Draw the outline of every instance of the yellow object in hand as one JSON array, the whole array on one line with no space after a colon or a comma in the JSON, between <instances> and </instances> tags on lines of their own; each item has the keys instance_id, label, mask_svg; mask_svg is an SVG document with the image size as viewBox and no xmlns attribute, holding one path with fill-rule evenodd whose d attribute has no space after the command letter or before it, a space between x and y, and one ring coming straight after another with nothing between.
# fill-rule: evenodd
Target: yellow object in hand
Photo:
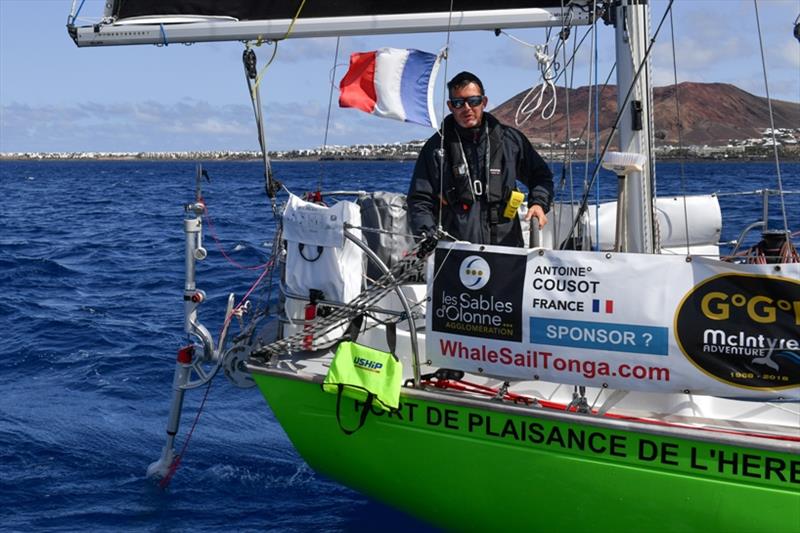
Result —
<instances>
[{"instance_id":1,"label":"yellow object in hand","mask_svg":"<svg viewBox=\"0 0 800 533\"><path fill-rule=\"evenodd\" d=\"M519 207L523 203L524 195L521 191L513 190L510 195L508 202L503 213L504 217L510 219L514 217Z\"/></svg>"}]
</instances>

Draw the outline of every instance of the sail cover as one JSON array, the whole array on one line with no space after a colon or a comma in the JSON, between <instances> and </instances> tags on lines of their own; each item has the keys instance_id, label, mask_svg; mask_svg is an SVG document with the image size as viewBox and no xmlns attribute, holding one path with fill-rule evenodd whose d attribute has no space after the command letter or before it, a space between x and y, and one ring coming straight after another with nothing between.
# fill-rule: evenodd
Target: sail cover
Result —
<instances>
[{"instance_id":1,"label":"sail cover","mask_svg":"<svg viewBox=\"0 0 800 533\"><path fill-rule=\"evenodd\" d=\"M227 0L223 2L216 0L115 0L113 4L113 16L119 20L134 17L172 15L188 15L230 17L243 21L286 19L294 18L302 0L283 1L257 0ZM411 14L417 14L435 12L449 12L451 0L409 0L401 2L393 2L385 0L307 0L300 14L301 18L369 16ZM560 0L453 0L454 11L501 10L531 8L558 8L567 3Z\"/></svg>"},{"instance_id":2,"label":"sail cover","mask_svg":"<svg viewBox=\"0 0 800 533\"><path fill-rule=\"evenodd\" d=\"M78 27L68 24L69 33L78 46L93 46L188 43L218 41L275 40L285 38L366 35L405 33L534 27L560 27L568 20L570 25L590 24L590 0L453 0L451 13L451 0L409 0L401 2L391 2L384 0L305 0L279 1L271 0L166 0L116 0L108 4L101 23Z\"/></svg>"}]
</instances>

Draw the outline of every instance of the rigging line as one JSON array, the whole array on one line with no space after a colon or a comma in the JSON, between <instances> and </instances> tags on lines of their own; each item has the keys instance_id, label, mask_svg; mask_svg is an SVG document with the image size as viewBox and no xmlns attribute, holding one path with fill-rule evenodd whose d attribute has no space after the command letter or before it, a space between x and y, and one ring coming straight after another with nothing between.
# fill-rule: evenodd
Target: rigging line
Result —
<instances>
[{"instance_id":1,"label":"rigging line","mask_svg":"<svg viewBox=\"0 0 800 533\"><path fill-rule=\"evenodd\" d=\"M160 32L162 39L162 43L155 45L161 47L159 46L167 47L169 43L168 44L167 36L165 31L164 24L159 24Z\"/></svg>"},{"instance_id":2,"label":"rigging line","mask_svg":"<svg viewBox=\"0 0 800 533\"><path fill-rule=\"evenodd\" d=\"M275 183L271 163L267 149L264 128L263 114L260 95L260 91L256 86L256 106L258 110L258 119L257 117L259 136L259 141L261 146L265 175L267 178L267 194L271 199L273 214L278 217L277 206L275 200Z\"/></svg>"},{"instance_id":3,"label":"rigging line","mask_svg":"<svg viewBox=\"0 0 800 533\"><path fill-rule=\"evenodd\" d=\"M599 126L600 104L599 95L606 87L611 74L610 73L602 89L598 90L598 79L597 77L599 69L598 35L596 21L593 25L594 57L595 68L594 73L595 116L594 147L595 165L599 164L599 148L600 130ZM596 185L595 221L596 245L599 251L599 216L600 194L600 179L598 179ZM593 1L593 12L596 17L597 11L597 0ZM588 175L588 164L584 172ZM614 66L611 70L613 73Z\"/></svg>"},{"instance_id":4,"label":"rigging line","mask_svg":"<svg viewBox=\"0 0 800 533\"><path fill-rule=\"evenodd\" d=\"M675 92L674 96L676 113L678 142L679 146L679 154L683 154L682 124L680 110L679 90L677 74L677 59L675 47L675 37L672 10L669 15L670 18L671 41L673 65L674 88ZM685 166L684 157L681 155L679 159L680 177L680 186L683 198L683 205L685 230L686 248L686 253L690 256L690 243L688 213L685 174Z\"/></svg>"},{"instance_id":5,"label":"rigging line","mask_svg":"<svg viewBox=\"0 0 800 533\"><path fill-rule=\"evenodd\" d=\"M82 0L80 5L76 12L75 7L77 0L73 0L72 5L71 13L68 17L67 25L69 26L73 25L79 14L86 0Z\"/></svg>"},{"instance_id":6,"label":"rigging line","mask_svg":"<svg viewBox=\"0 0 800 533\"><path fill-rule=\"evenodd\" d=\"M243 270L259 270L268 266L270 261L262 264L249 266L240 264L227 254L223 245L216 232L214 223L210 213L207 208L206 204L202 202L203 210L203 214L208 224L210 232L216 246L223 257L230 263L237 268Z\"/></svg>"},{"instance_id":7,"label":"rigging line","mask_svg":"<svg viewBox=\"0 0 800 533\"><path fill-rule=\"evenodd\" d=\"M572 67L572 79L574 80L575 59L582 45L586 38L592 30L588 29L577 43L573 40L573 47L572 54L569 59L564 62L564 67L560 69L556 67L557 74L552 79L552 83L555 85L562 76L567 74L567 67ZM516 37L505 31L502 30L499 32L514 40L529 47L534 47L538 46L526 42ZM551 141L551 159L554 159L552 154L556 151L552 146L552 138ZM557 43L557 47L561 45L561 39ZM552 56L556 57L557 49ZM550 36L545 39L550 42ZM566 47L564 47L564 51L566 51ZM531 91L536 88L534 86ZM569 82L571 87L572 82ZM581 137L584 136L582 132Z\"/></svg>"},{"instance_id":8,"label":"rigging line","mask_svg":"<svg viewBox=\"0 0 800 533\"><path fill-rule=\"evenodd\" d=\"M288 28L286 34L281 39L285 39L289 37L293 30L295 23L299 17L304 6L307 0L302 0Z\"/></svg>"},{"instance_id":9,"label":"rigging line","mask_svg":"<svg viewBox=\"0 0 800 533\"><path fill-rule=\"evenodd\" d=\"M332 101L334 89L334 81L336 78L336 70L340 45L340 36L337 36L334 58L334 64L331 73L331 79L328 105L325 129L323 143L323 155L327 149L327 145L332 105ZM320 160L319 171L319 176L317 188L317 192L322 190L322 180L323 176L322 169L322 163Z\"/></svg>"},{"instance_id":10,"label":"rigging line","mask_svg":"<svg viewBox=\"0 0 800 533\"><path fill-rule=\"evenodd\" d=\"M731 191L727 192L719 191L713 193L714 195L719 197L734 196L757 195L762 196L765 192L772 194L777 193L781 193L785 195L796 194L800 194L800 190L791 190L779 191L772 189L757 189L750 191Z\"/></svg>"},{"instance_id":11,"label":"rigging line","mask_svg":"<svg viewBox=\"0 0 800 533\"><path fill-rule=\"evenodd\" d=\"M282 240L282 227L278 224L272 244L270 258L268 267L269 271L269 275L267 283L262 285L257 304L259 307L263 305L263 311L265 315L269 312L270 303L272 300L272 293L273 289L276 284L274 280L275 271L275 267L280 261L279 256L280 248L280 244Z\"/></svg>"},{"instance_id":12,"label":"rigging line","mask_svg":"<svg viewBox=\"0 0 800 533\"><path fill-rule=\"evenodd\" d=\"M599 97L603 95L608 87L610 79L614 72L616 67L616 62L611 68L602 86L600 86L599 90L595 90L595 108L599 110ZM578 137L575 137L579 140L582 140L589 130L585 125ZM599 144L595 151L599 154ZM598 190L598 201L600 200ZM595 70L595 77L597 73L597 70ZM598 139L595 139L596 144ZM599 130L599 123L597 127ZM587 141L588 143L588 136Z\"/></svg>"},{"instance_id":13,"label":"rigging line","mask_svg":"<svg viewBox=\"0 0 800 533\"><path fill-rule=\"evenodd\" d=\"M537 45L532 44L525 41L509 33L504 30L500 30L500 33L525 46L531 48L535 48Z\"/></svg>"},{"instance_id":14,"label":"rigging line","mask_svg":"<svg viewBox=\"0 0 800 533\"><path fill-rule=\"evenodd\" d=\"M546 87L551 86L555 87L558 81L566 72L567 67L574 63L575 57L583 42L592 30L588 29L575 47L573 45L573 52L569 60L565 61L562 69L556 62L554 77L548 78L543 72L543 81L538 98L534 97L533 100L537 100L536 106L532 110L524 109L529 107L534 102L526 102L534 93L538 85L534 85L525 96L518 107L515 117L515 123L518 126L527 121L530 115L532 115L541 104ZM528 43L502 30L501 29L500 33L526 46L536 48L541 46ZM562 45L562 41L560 38L556 43L553 54L553 58L557 57L559 49ZM547 33L545 50L551 39L549 35L551 29L547 29ZM545 109L552 104L551 117L555 109L555 102L548 102ZM518 116L525 113L525 118L520 121ZM544 109L542 118L547 120Z\"/></svg>"},{"instance_id":15,"label":"rigging line","mask_svg":"<svg viewBox=\"0 0 800 533\"><path fill-rule=\"evenodd\" d=\"M286 32L283 36L273 41L274 43L273 55L256 78L255 87L258 88L265 72L274 59L277 51L278 41L284 40L288 38L292 32L293 28L301 13L307 0L302 0L288 27ZM261 41L260 37L257 46L261 45Z\"/></svg>"},{"instance_id":16,"label":"rigging line","mask_svg":"<svg viewBox=\"0 0 800 533\"><path fill-rule=\"evenodd\" d=\"M243 53L243 61L246 80L255 116L259 143L262 153L262 160L264 165L265 189L267 196L270 200L273 214L277 219L278 215L278 207L274 197L283 186L274 179L271 164L267 150L263 122L263 118L260 95L260 88L252 81L257 77L256 72L256 68L257 58L249 43L245 43L245 50ZM277 43L275 43L276 47L273 51L273 59L277 48Z\"/></svg>"},{"instance_id":17,"label":"rigging line","mask_svg":"<svg viewBox=\"0 0 800 533\"><path fill-rule=\"evenodd\" d=\"M616 68L616 62L610 69L602 85L599 90L595 90L595 107L599 112L599 98L606 92L610 79ZM595 116L596 129L595 127L595 164L597 165L599 158L599 123L598 112ZM599 216L599 205L601 201L599 185L600 181L599 177L593 182L596 187L596 202L595 207L596 221ZM551 150L550 155L551 161L555 156L553 147L554 143L551 129L550 136ZM576 139L582 140L587 133L587 127L586 125ZM591 190L592 184L584 177L584 190ZM596 242L599 242L599 230L596 224L595 230L596 238ZM561 187L564 187L563 182L565 178L563 176ZM588 175L588 167L584 170ZM597 68L594 75L597 76Z\"/></svg>"},{"instance_id":18,"label":"rigging line","mask_svg":"<svg viewBox=\"0 0 800 533\"><path fill-rule=\"evenodd\" d=\"M640 76L642 71L647 64L650 54L662 27L671 8L674 0L669 0L669 3L652 37L639 66L635 74L621 106L620 106L616 117L600 155L599 160L601 160L607 151L633 92L633 90ZM569 239L574 232L581 214L585 211L588 205L589 190L584 192L579 211L578 217L574 220L567 238ZM590 180L590 188L597 177L602 165L596 165ZM622 21L617 22L622 24Z\"/></svg>"},{"instance_id":19,"label":"rigging line","mask_svg":"<svg viewBox=\"0 0 800 533\"><path fill-rule=\"evenodd\" d=\"M553 99L554 103L552 111L549 115L545 116L544 111L540 116L548 120L549 132L549 138L551 146L554 144L554 116L556 108L557 86L553 85ZM562 157L561 174L561 178L559 181L559 187L554 196L554 204L557 199L566 196L565 187L566 189L566 169L567 159L566 154ZM553 236L555 242L559 242L558 228L560 227L560 220L563 215L560 211L556 213L556 209L553 209ZM562 20L564 20L563 14L564 4L562 0L561 5L561 14ZM568 100L566 100L567 105L566 110L566 116L569 117L569 113ZM545 88L545 80L543 76L542 91L542 95ZM558 53L554 51L552 58L554 62ZM562 47L564 55L566 54L566 47ZM548 34L546 38L548 44L550 39ZM550 28L546 31L549 35ZM551 162L553 159L553 155L551 155ZM567 140L569 139L569 135L567 135ZM562 32L564 27L562 24ZM521 101L520 107L523 105ZM570 123L567 120L567 125Z\"/></svg>"},{"instance_id":20,"label":"rigging line","mask_svg":"<svg viewBox=\"0 0 800 533\"><path fill-rule=\"evenodd\" d=\"M549 137L549 143L551 148L550 163L551 165L555 158L555 153L553 149L554 141L554 112L545 117L545 114L540 115L542 118L547 120ZM561 175L561 179L559 180L558 189L554 190L554 196L553 201L554 203L565 194L565 170L564 163L562 160ZM554 208L553 212L554 236L554 240L558 240L558 234L557 229L560 225L559 220L561 213L556 213ZM532 87L530 91L523 100L517 110L517 116L525 99L536 87ZM548 44L550 39L549 34L549 29L548 27L546 38ZM544 85L545 81L543 78L542 91L544 91ZM528 231L530 245L530 240L531 230ZM562 3L562 21L563 19L563 1ZM554 86L554 98L557 87ZM557 56L553 54L553 60ZM517 118L515 115L515 123ZM530 115L525 120L526 122Z\"/></svg>"},{"instance_id":21,"label":"rigging line","mask_svg":"<svg viewBox=\"0 0 800 533\"><path fill-rule=\"evenodd\" d=\"M534 44L530 43L519 38L511 34L504 30L499 30L499 34L504 35L522 45L531 48L535 49L542 46L549 47L551 38L549 35L550 31L550 27L546 29L547 34L545 39L546 41L544 45ZM556 48L554 50L554 56L558 49L559 44L557 40L556 44ZM562 24L562 29L564 26ZM562 16L563 19L563 13Z\"/></svg>"},{"instance_id":22,"label":"rigging line","mask_svg":"<svg viewBox=\"0 0 800 533\"><path fill-rule=\"evenodd\" d=\"M574 219L575 216L574 207L575 200L574 195L574 174L571 120L570 93L574 88L575 70L576 62L571 59L576 57L578 48L577 39L573 39L573 48L571 56L569 60L566 59L567 50L566 43L562 46L562 52L565 66L563 72L565 76L565 87L564 91L566 130L568 152L564 162L567 166L567 170L569 187L570 219ZM562 27L560 34L563 38L565 28L568 33L568 28ZM561 1L562 16L563 19L563 10L565 6L563 0ZM560 220L558 225L554 227L554 234L556 233L555 228L561 228ZM561 242L561 237L559 233L556 242ZM569 73L567 76L567 68L569 68Z\"/></svg>"},{"instance_id":23,"label":"rigging line","mask_svg":"<svg viewBox=\"0 0 800 533\"><path fill-rule=\"evenodd\" d=\"M560 50L564 53L565 67L570 63L566 59L566 41L569 37L571 32L572 10L571 5L565 16L565 4L562 0L560 13L562 21L561 30L557 33L552 55L549 54L552 27L546 30L545 45L532 45L501 30L507 36L524 45L535 49L534 55L541 73L542 83L538 85L533 85L520 102L515 113L515 125L519 127L526 122L541 108L540 117L545 120L552 118L557 108L557 87L555 81L560 77L558 73L560 66L556 60ZM543 106L544 97L548 90L553 93Z\"/></svg>"},{"instance_id":24,"label":"rigging line","mask_svg":"<svg viewBox=\"0 0 800 533\"><path fill-rule=\"evenodd\" d=\"M644 71L646 93L642 96L647 99L649 112L647 131L650 133L646 136L647 146L647 154L650 172L650 179L652 187L650 197L654 199L657 197L657 177L656 160L657 156L654 149L655 139L654 130L654 104L653 93L652 74L649 60ZM649 215L654 236L653 237L653 251L659 249L661 244L660 233L656 211L656 201L653 199ZM651 12L647 9L646 14L648 18L647 22L648 28L651 24Z\"/></svg>"},{"instance_id":25,"label":"rigging line","mask_svg":"<svg viewBox=\"0 0 800 533\"><path fill-rule=\"evenodd\" d=\"M757 24L763 75L771 127L773 150L775 159L778 189L781 193L779 197L780 201L784 227L784 231L788 234L789 230L784 198L782 192L783 190L781 173L774 122L774 115L770 96L763 42L757 0L753 0Z\"/></svg>"},{"instance_id":26,"label":"rigging line","mask_svg":"<svg viewBox=\"0 0 800 533\"><path fill-rule=\"evenodd\" d=\"M195 429L202 413L208 397L211 385L213 380L209 380L201 402L191 427L182 446L180 453L175 456L166 474L159 484L160 488L165 489L169 485L177 470L192 438ZM224 331L231 319L245 303L248 297L261 282L266 274L271 270L273 262L272 260L249 289L242 298L238 304L225 319L222 329Z\"/></svg>"},{"instance_id":27,"label":"rigging line","mask_svg":"<svg viewBox=\"0 0 800 533\"><path fill-rule=\"evenodd\" d=\"M439 196L438 217L437 226L439 230L443 229L442 225L444 204L444 196L443 187L445 162L444 141L444 124L446 103L449 98L447 83L448 81L449 50L451 33L451 28L453 12L453 0L450 0L449 12L445 48L443 53L444 65L444 71L442 92L443 96L442 105L442 120L439 133L440 135L440 145L438 155L440 160L439 169Z\"/></svg>"},{"instance_id":28,"label":"rigging line","mask_svg":"<svg viewBox=\"0 0 800 533\"><path fill-rule=\"evenodd\" d=\"M534 56L538 64L538 68L541 74L542 83L533 85L520 102L515 113L515 125L519 127L526 122L541 108L540 118L547 120L553 116L557 107L557 90L554 80L560 67L556 59L560 50L564 48L563 43L569 34L571 17L565 17L563 11L564 6L562 1L562 9L561 18L565 21L562 25L551 56L549 50L551 38L551 27L546 30L545 44L533 46L535 50ZM545 95L549 90L552 94L549 99L543 104Z\"/></svg>"},{"instance_id":29,"label":"rigging line","mask_svg":"<svg viewBox=\"0 0 800 533\"><path fill-rule=\"evenodd\" d=\"M549 137L550 158L549 158L551 162L555 160L555 144L553 132L553 117L549 121L549 127L548 131Z\"/></svg>"},{"instance_id":30,"label":"rigging line","mask_svg":"<svg viewBox=\"0 0 800 533\"><path fill-rule=\"evenodd\" d=\"M520 102L515 115L515 125L518 127L525 123L541 106L542 108L540 117L546 120L552 117L555 112L557 103L557 94L555 85L552 81L554 76L553 71L553 60L556 56L549 56L547 52L547 46L537 46L535 57L538 63L542 78L542 84L533 85ZM552 96L542 105L545 95L550 89Z\"/></svg>"},{"instance_id":31,"label":"rigging line","mask_svg":"<svg viewBox=\"0 0 800 533\"><path fill-rule=\"evenodd\" d=\"M259 88L264 75L267 69L272 63L276 56L279 42L277 40L272 42L273 48L272 53L269 59L259 72L251 91L255 91ZM255 42L256 46L261 46L261 41Z\"/></svg>"},{"instance_id":32,"label":"rigging line","mask_svg":"<svg viewBox=\"0 0 800 533\"><path fill-rule=\"evenodd\" d=\"M561 76L566 72L566 68L572 64L576 57L577 52L581 47L587 36L591 33L592 29L587 29L582 38L578 41L577 46L574 46L574 51L572 55L568 61L563 65L563 68L559 74L558 73L552 82L557 83Z\"/></svg>"},{"instance_id":33,"label":"rigging line","mask_svg":"<svg viewBox=\"0 0 800 533\"><path fill-rule=\"evenodd\" d=\"M596 51L596 38L593 34L590 47L590 55L588 81L587 110L587 121L584 132L589 132L591 128L592 112L593 108L592 103L593 88L592 83L593 73L596 77L597 63L593 61ZM584 178L583 187L585 191L588 186L588 174L590 154L590 150L589 135L587 135L585 143L584 172ZM571 213L574 221L575 216L574 211L574 199ZM592 26L592 31L596 33L596 21ZM596 13L596 0L592 6Z\"/></svg>"},{"instance_id":34,"label":"rigging line","mask_svg":"<svg viewBox=\"0 0 800 533\"><path fill-rule=\"evenodd\" d=\"M166 474L159 483L159 487L162 489L166 489L174 476L188 447L190 441L204 408L213 380L209 380L201 402L191 427L183 444L180 453L175 456Z\"/></svg>"},{"instance_id":35,"label":"rigging line","mask_svg":"<svg viewBox=\"0 0 800 533\"><path fill-rule=\"evenodd\" d=\"M571 219L574 219L574 184L573 161L573 147L572 142L571 119L570 93L574 87L575 69L575 62L571 62L569 68L570 70L568 79L565 78L565 116L566 124L567 146L568 152L564 162L567 168L569 188L570 210ZM573 55L577 53L576 44L576 40L573 39ZM562 53L566 61L566 45L562 47ZM562 10L564 5L562 0ZM566 73L566 66L564 70Z\"/></svg>"},{"instance_id":36,"label":"rigging line","mask_svg":"<svg viewBox=\"0 0 800 533\"><path fill-rule=\"evenodd\" d=\"M230 321L233 316L245 305L248 300L248 298L253 292L262 282L265 276L273 270L275 263L275 257L273 256L265 265L264 269L256 280L251 285L247 292L242 297L239 303L231 312L226 318L222 329L224 329ZM222 351L222 346L218 348Z\"/></svg>"}]
</instances>

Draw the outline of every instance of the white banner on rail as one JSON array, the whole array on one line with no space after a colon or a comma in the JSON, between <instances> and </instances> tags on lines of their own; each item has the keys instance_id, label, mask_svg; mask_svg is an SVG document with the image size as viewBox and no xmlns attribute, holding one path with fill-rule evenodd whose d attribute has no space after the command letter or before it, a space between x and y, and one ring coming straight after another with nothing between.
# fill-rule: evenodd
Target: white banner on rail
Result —
<instances>
[{"instance_id":1,"label":"white banner on rail","mask_svg":"<svg viewBox=\"0 0 800 533\"><path fill-rule=\"evenodd\" d=\"M736 397L800 399L800 265L735 265L712 260L672 256L571 251L546 251L445 243L436 250L428 272L430 301L427 316L426 353L434 365L515 380L539 380L581 385L662 392L690 391L695 394Z\"/></svg>"}]
</instances>

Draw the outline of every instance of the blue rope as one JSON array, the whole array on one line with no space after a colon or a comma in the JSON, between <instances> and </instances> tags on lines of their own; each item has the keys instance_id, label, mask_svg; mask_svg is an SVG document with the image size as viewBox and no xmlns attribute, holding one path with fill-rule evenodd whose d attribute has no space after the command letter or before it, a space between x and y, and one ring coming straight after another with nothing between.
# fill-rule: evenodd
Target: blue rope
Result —
<instances>
[{"instance_id":1,"label":"blue rope","mask_svg":"<svg viewBox=\"0 0 800 533\"><path fill-rule=\"evenodd\" d=\"M80 5L75 13L75 15L71 16L70 20L68 20L68 25L73 25L79 14L86 0L82 0Z\"/></svg>"},{"instance_id":2,"label":"blue rope","mask_svg":"<svg viewBox=\"0 0 800 533\"><path fill-rule=\"evenodd\" d=\"M163 46L168 46L168 43L166 33L163 24L160 24L160 29L163 41Z\"/></svg>"}]
</instances>

